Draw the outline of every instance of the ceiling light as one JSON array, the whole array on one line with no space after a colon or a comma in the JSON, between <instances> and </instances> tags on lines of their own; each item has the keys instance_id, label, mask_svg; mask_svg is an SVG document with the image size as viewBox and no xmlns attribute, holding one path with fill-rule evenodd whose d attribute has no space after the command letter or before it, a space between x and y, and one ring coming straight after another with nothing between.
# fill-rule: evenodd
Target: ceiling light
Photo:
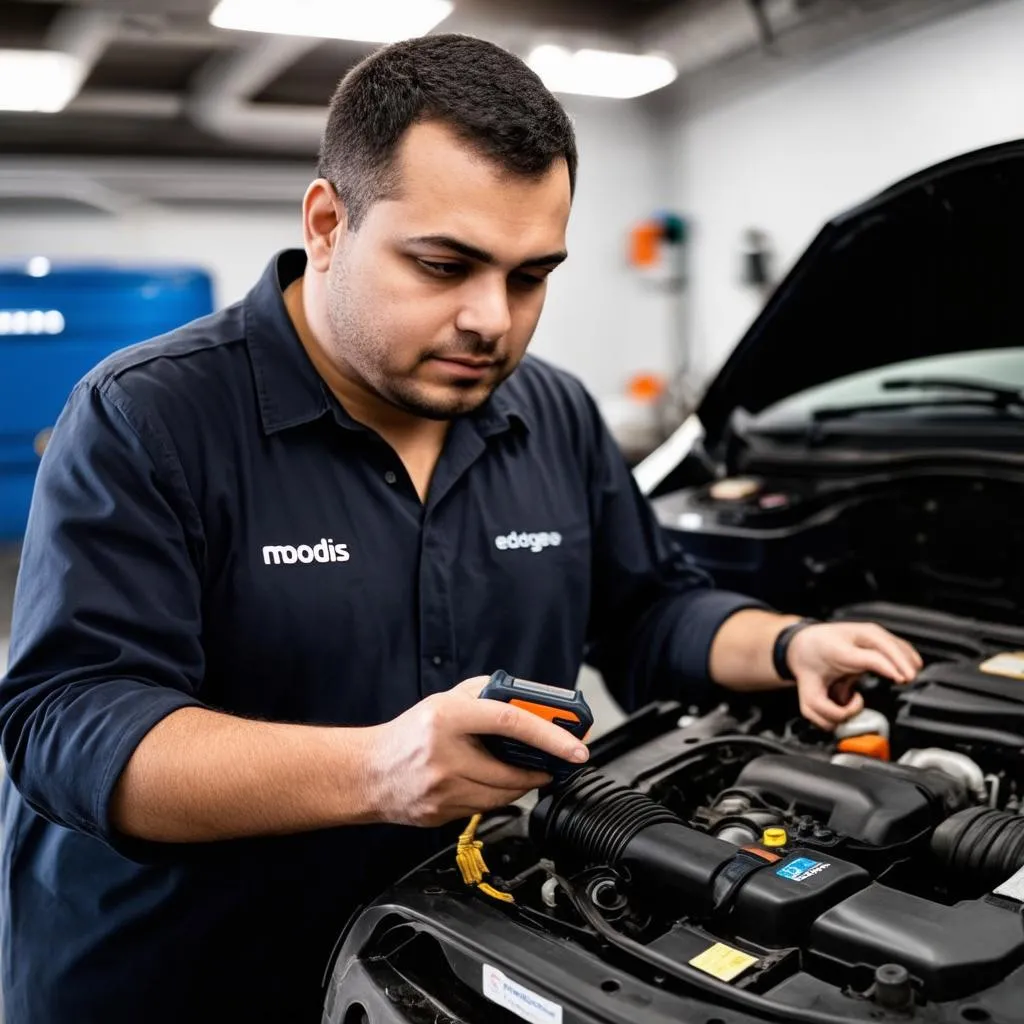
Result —
<instances>
[{"instance_id":1,"label":"ceiling light","mask_svg":"<svg viewBox=\"0 0 1024 1024\"><path fill-rule=\"evenodd\" d=\"M76 95L81 84L84 68L80 60L69 53L45 50L28 50L0 49L0 109L10 111L43 112L59 112Z\"/></svg>"},{"instance_id":2,"label":"ceiling light","mask_svg":"<svg viewBox=\"0 0 1024 1024\"><path fill-rule=\"evenodd\" d=\"M454 6L452 0L286 0L221 0L210 16L210 23L221 28L265 33L341 39L375 43L389 43L426 34L450 14Z\"/></svg>"},{"instance_id":3,"label":"ceiling light","mask_svg":"<svg viewBox=\"0 0 1024 1024\"><path fill-rule=\"evenodd\" d=\"M634 98L667 86L677 77L677 69L667 58L654 55L639 55L587 49L572 52L559 46L543 45L533 50L527 62L552 92L586 95L620 99Z\"/></svg>"}]
</instances>

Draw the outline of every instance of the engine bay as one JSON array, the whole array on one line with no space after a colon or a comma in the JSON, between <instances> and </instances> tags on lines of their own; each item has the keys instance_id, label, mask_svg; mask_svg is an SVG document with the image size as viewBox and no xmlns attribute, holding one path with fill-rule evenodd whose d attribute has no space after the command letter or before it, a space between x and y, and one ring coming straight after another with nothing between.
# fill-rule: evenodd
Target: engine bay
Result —
<instances>
[{"instance_id":1,"label":"engine bay","mask_svg":"<svg viewBox=\"0 0 1024 1024\"><path fill-rule=\"evenodd\" d=\"M479 901L483 913L501 915L500 935L514 927L516 950L544 937L616 973L595 995L595 1014L571 1020L619 1020L596 1012L626 992L621 971L638 985L712 1001L715 1013L698 1021L778 1020L823 1022L845 1020L1019 1021L1024 1019L1024 652L1024 630L899 605L843 606L834 619L875 619L919 646L928 663L918 679L904 688L870 676L862 682L866 711L830 736L799 717L791 691L701 710L670 703L651 705L593 743L591 764L539 794L535 807L496 815L479 832L493 887L510 898L505 903L465 887L449 853L416 871L387 896L388 920L396 928L403 894L430 892L435 920L440 907ZM463 962L438 940L434 969L472 980ZM411 955L403 943L391 942L389 956ZM501 968L515 971L516 953Z\"/></svg>"},{"instance_id":2,"label":"engine bay","mask_svg":"<svg viewBox=\"0 0 1024 1024\"><path fill-rule=\"evenodd\" d=\"M761 598L775 606L826 618L835 608L855 602L884 600L973 619L1011 624L1024 622L1024 579L1016 570L1024 556L1024 526L1016 512L1022 479L1019 471L997 461L933 460L917 455L882 460L850 457L836 465L833 452L829 464L792 459L789 465L744 463L734 474L707 480L655 498L652 503L661 524L676 537L695 565L709 572L720 587Z\"/></svg>"}]
</instances>

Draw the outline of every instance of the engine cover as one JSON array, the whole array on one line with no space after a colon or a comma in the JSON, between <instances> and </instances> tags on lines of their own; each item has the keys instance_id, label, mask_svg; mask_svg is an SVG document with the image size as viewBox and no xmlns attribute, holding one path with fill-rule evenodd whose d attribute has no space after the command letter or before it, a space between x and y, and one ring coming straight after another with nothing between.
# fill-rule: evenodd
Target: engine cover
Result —
<instances>
[{"instance_id":1,"label":"engine cover","mask_svg":"<svg viewBox=\"0 0 1024 1024\"><path fill-rule=\"evenodd\" d=\"M970 753L993 768L1006 759L1016 760L1024 749L1024 679L988 672L981 666L999 664L993 659L978 662L944 662L928 666L914 683L899 695L899 710L895 720L895 737L904 747L948 744Z\"/></svg>"},{"instance_id":2,"label":"engine cover","mask_svg":"<svg viewBox=\"0 0 1024 1024\"><path fill-rule=\"evenodd\" d=\"M993 985L1024 961L1024 928L1019 913L1008 912L1006 907L981 900L965 901L949 907L880 885L872 885L823 913L812 927L809 946L813 956L851 967L863 963L877 967L896 959L911 971L931 999L946 1000L966 996L984 986Z\"/></svg>"},{"instance_id":3,"label":"engine cover","mask_svg":"<svg viewBox=\"0 0 1024 1024\"><path fill-rule=\"evenodd\" d=\"M934 785L935 792L928 788L928 774L920 772L917 783L876 770L860 770L800 755L766 755L753 760L740 772L736 786L751 788L795 802L799 809L826 820L829 830L882 848L904 843L934 827L944 816L942 791L946 780L939 780Z\"/></svg>"}]
</instances>

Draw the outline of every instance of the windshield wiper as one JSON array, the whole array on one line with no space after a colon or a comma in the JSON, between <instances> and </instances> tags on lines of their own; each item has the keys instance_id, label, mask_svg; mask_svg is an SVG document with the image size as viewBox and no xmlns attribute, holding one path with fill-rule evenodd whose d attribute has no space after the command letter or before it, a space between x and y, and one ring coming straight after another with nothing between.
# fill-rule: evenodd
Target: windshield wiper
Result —
<instances>
[{"instance_id":1,"label":"windshield wiper","mask_svg":"<svg viewBox=\"0 0 1024 1024\"><path fill-rule=\"evenodd\" d=\"M913 401L852 404L843 406L826 406L813 411L812 418L815 422L851 417L864 414L896 412L926 409L930 410L947 408L951 409L973 406L985 409L1006 412L1011 408L1016 408L1016 404L997 402L991 398L966 397L961 399L949 398L938 398Z\"/></svg>"},{"instance_id":2,"label":"windshield wiper","mask_svg":"<svg viewBox=\"0 0 1024 1024\"><path fill-rule=\"evenodd\" d=\"M966 378L933 376L919 377L892 378L881 381L881 387L885 390L928 390L969 392L988 396L990 403L1003 408L1013 405L1024 406L1024 391L993 383Z\"/></svg>"},{"instance_id":3,"label":"windshield wiper","mask_svg":"<svg viewBox=\"0 0 1024 1024\"><path fill-rule=\"evenodd\" d=\"M881 382L882 389L889 391L909 390L963 392L962 398L949 396L888 402L869 402L839 406L825 406L814 411L811 416L815 422L844 418L864 414L974 406L1006 412L1011 409L1024 409L1024 391L978 380L952 377L889 378Z\"/></svg>"}]
</instances>

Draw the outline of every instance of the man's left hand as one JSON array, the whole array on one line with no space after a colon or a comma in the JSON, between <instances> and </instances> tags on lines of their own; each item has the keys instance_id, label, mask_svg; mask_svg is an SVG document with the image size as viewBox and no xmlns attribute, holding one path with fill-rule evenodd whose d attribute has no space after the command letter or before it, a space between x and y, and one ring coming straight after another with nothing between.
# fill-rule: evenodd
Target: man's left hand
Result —
<instances>
[{"instance_id":1,"label":"man's left hand","mask_svg":"<svg viewBox=\"0 0 1024 1024\"><path fill-rule=\"evenodd\" d=\"M864 672L871 672L900 684L911 682L923 666L922 658L911 645L874 623L823 623L806 627L792 639L788 652L788 664L795 676L802 715L827 732L864 709L863 697L853 689Z\"/></svg>"}]
</instances>

